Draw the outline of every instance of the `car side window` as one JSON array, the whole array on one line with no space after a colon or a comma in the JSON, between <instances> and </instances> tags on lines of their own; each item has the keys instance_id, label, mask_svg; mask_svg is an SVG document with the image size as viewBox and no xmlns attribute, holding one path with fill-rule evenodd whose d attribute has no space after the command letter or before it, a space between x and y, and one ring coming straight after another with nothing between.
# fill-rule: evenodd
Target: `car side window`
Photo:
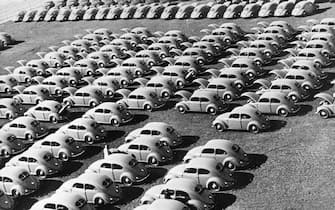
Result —
<instances>
[{"instance_id":1,"label":"car side window","mask_svg":"<svg viewBox=\"0 0 335 210\"><path fill-rule=\"evenodd\" d=\"M130 145L128 148L128 149L139 150L139 145Z\"/></svg>"},{"instance_id":2,"label":"car side window","mask_svg":"<svg viewBox=\"0 0 335 210\"><path fill-rule=\"evenodd\" d=\"M208 98L202 97L200 99L201 102L209 102L210 100Z\"/></svg>"},{"instance_id":3,"label":"car side window","mask_svg":"<svg viewBox=\"0 0 335 210\"><path fill-rule=\"evenodd\" d=\"M205 175L210 173L210 171L209 170L200 168L199 170L198 168L198 174L201 175Z\"/></svg>"},{"instance_id":4,"label":"car side window","mask_svg":"<svg viewBox=\"0 0 335 210\"><path fill-rule=\"evenodd\" d=\"M112 169L117 170L122 170L123 168L121 165L117 164L112 164Z\"/></svg>"},{"instance_id":5,"label":"car side window","mask_svg":"<svg viewBox=\"0 0 335 210\"><path fill-rule=\"evenodd\" d=\"M108 168L108 169L112 168L111 164L109 163L102 163L100 167L103 168Z\"/></svg>"},{"instance_id":6,"label":"car side window","mask_svg":"<svg viewBox=\"0 0 335 210\"><path fill-rule=\"evenodd\" d=\"M276 98L271 98L271 103L280 103L280 100Z\"/></svg>"},{"instance_id":7,"label":"car side window","mask_svg":"<svg viewBox=\"0 0 335 210\"><path fill-rule=\"evenodd\" d=\"M26 128L26 126L22 124L18 124L18 127L21 128Z\"/></svg>"},{"instance_id":8,"label":"car side window","mask_svg":"<svg viewBox=\"0 0 335 210\"><path fill-rule=\"evenodd\" d=\"M212 148L206 148L202 150L202 153L205 154L214 154L214 149Z\"/></svg>"},{"instance_id":9,"label":"car side window","mask_svg":"<svg viewBox=\"0 0 335 210\"><path fill-rule=\"evenodd\" d=\"M61 204L58 204L57 206L57 210L67 210L69 209L65 206Z\"/></svg>"},{"instance_id":10,"label":"car side window","mask_svg":"<svg viewBox=\"0 0 335 210\"><path fill-rule=\"evenodd\" d=\"M45 141L41 143L41 145L46 146L50 146L50 142L49 141Z\"/></svg>"},{"instance_id":11,"label":"car side window","mask_svg":"<svg viewBox=\"0 0 335 210\"><path fill-rule=\"evenodd\" d=\"M14 123L12 125L11 123L9 127L16 128L18 127L18 125Z\"/></svg>"},{"instance_id":12,"label":"car side window","mask_svg":"<svg viewBox=\"0 0 335 210\"><path fill-rule=\"evenodd\" d=\"M270 89L280 89L280 86L278 85L272 85Z\"/></svg>"},{"instance_id":13,"label":"car side window","mask_svg":"<svg viewBox=\"0 0 335 210\"><path fill-rule=\"evenodd\" d=\"M74 188L83 189L84 189L84 184L80 183L75 183L75 185L74 183L72 187Z\"/></svg>"},{"instance_id":14,"label":"car side window","mask_svg":"<svg viewBox=\"0 0 335 210\"><path fill-rule=\"evenodd\" d=\"M34 163L38 161L34 158L28 158L28 162L30 163Z\"/></svg>"},{"instance_id":15,"label":"car side window","mask_svg":"<svg viewBox=\"0 0 335 210\"><path fill-rule=\"evenodd\" d=\"M90 184L85 184L85 190L94 190L95 188L96 187Z\"/></svg>"},{"instance_id":16,"label":"car side window","mask_svg":"<svg viewBox=\"0 0 335 210\"><path fill-rule=\"evenodd\" d=\"M26 157L21 157L17 160L24 162L27 162L28 160L28 158Z\"/></svg>"},{"instance_id":17,"label":"car side window","mask_svg":"<svg viewBox=\"0 0 335 210\"><path fill-rule=\"evenodd\" d=\"M146 135L151 135L151 131L149 130L143 130L139 133L141 134Z\"/></svg>"},{"instance_id":18,"label":"car side window","mask_svg":"<svg viewBox=\"0 0 335 210\"><path fill-rule=\"evenodd\" d=\"M144 145L140 145L140 150L146 150L150 151L150 148L148 146Z\"/></svg>"},{"instance_id":19,"label":"car side window","mask_svg":"<svg viewBox=\"0 0 335 210\"><path fill-rule=\"evenodd\" d=\"M221 149L216 149L216 152L214 153L221 155L226 155L227 153L225 150Z\"/></svg>"},{"instance_id":20,"label":"car side window","mask_svg":"<svg viewBox=\"0 0 335 210\"><path fill-rule=\"evenodd\" d=\"M13 180L12 179L7 177L3 177L3 182L13 182Z\"/></svg>"},{"instance_id":21,"label":"car side window","mask_svg":"<svg viewBox=\"0 0 335 210\"><path fill-rule=\"evenodd\" d=\"M56 142L51 142L51 146L56 147L62 146L59 144L61 143Z\"/></svg>"},{"instance_id":22,"label":"car side window","mask_svg":"<svg viewBox=\"0 0 335 210\"><path fill-rule=\"evenodd\" d=\"M103 109L96 109L95 112L98 113L103 113Z\"/></svg>"},{"instance_id":23,"label":"car side window","mask_svg":"<svg viewBox=\"0 0 335 210\"><path fill-rule=\"evenodd\" d=\"M239 114L230 114L229 118L238 119L239 118Z\"/></svg>"},{"instance_id":24,"label":"car side window","mask_svg":"<svg viewBox=\"0 0 335 210\"><path fill-rule=\"evenodd\" d=\"M250 119L252 117L250 115L246 114L241 114L241 119Z\"/></svg>"},{"instance_id":25,"label":"car side window","mask_svg":"<svg viewBox=\"0 0 335 210\"><path fill-rule=\"evenodd\" d=\"M261 103L269 103L270 102L268 98L262 98L258 101Z\"/></svg>"},{"instance_id":26,"label":"car side window","mask_svg":"<svg viewBox=\"0 0 335 210\"><path fill-rule=\"evenodd\" d=\"M44 205L44 208L49 209L56 209L56 204L52 203L48 203Z\"/></svg>"},{"instance_id":27,"label":"car side window","mask_svg":"<svg viewBox=\"0 0 335 210\"><path fill-rule=\"evenodd\" d=\"M156 130L152 130L152 135L161 135L161 132Z\"/></svg>"},{"instance_id":28,"label":"car side window","mask_svg":"<svg viewBox=\"0 0 335 210\"><path fill-rule=\"evenodd\" d=\"M194 168L186 168L184 171L184 173L195 174L197 173L197 170Z\"/></svg>"}]
</instances>

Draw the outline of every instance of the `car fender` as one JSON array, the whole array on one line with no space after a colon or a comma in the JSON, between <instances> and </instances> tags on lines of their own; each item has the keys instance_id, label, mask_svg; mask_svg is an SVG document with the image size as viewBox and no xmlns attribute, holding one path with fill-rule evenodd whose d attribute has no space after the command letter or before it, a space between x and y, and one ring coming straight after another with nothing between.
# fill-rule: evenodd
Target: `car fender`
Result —
<instances>
[{"instance_id":1,"label":"car fender","mask_svg":"<svg viewBox=\"0 0 335 210\"><path fill-rule=\"evenodd\" d=\"M118 89L120 90L116 90L115 93L115 94L119 94L122 98L127 98L128 96L131 92L130 90L126 89Z\"/></svg>"},{"instance_id":2,"label":"car fender","mask_svg":"<svg viewBox=\"0 0 335 210\"><path fill-rule=\"evenodd\" d=\"M175 92L175 96L180 97L184 100L187 100L191 97L192 93L188 91L184 90L180 90L180 91Z\"/></svg>"},{"instance_id":3,"label":"car fender","mask_svg":"<svg viewBox=\"0 0 335 210\"><path fill-rule=\"evenodd\" d=\"M262 78L256 80L252 83L254 84L261 85L259 86L266 88L264 89L268 89L271 85L271 82L269 80Z\"/></svg>"},{"instance_id":4,"label":"car fender","mask_svg":"<svg viewBox=\"0 0 335 210\"><path fill-rule=\"evenodd\" d=\"M41 170L45 172L47 177L48 173L48 168L46 166L39 164L34 170L34 174L38 174L36 172L39 170Z\"/></svg>"},{"instance_id":5,"label":"car fender","mask_svg":"<svg viewBox=\"0 0 335 210\"><path fill-rule=\"evenodd\" d=\"M268 73L273 74L277 77L275 78L284 78L285 76L288 72L286 70L278 69L274 69L276 70L272 70Z\"/></svg>"},{"instance_id":6,"label":"car fender","mask_svg":"<svg viewBox=\"0 0 335 210\"><path fill-rule=\"evenodd\" d=\"M311 88L309 89L314 89L314 85L309 81L306 81L302 83L301 86L303 88L307 90L309 90L303 87L309 86Z\"/></svg>"},{"instance_id":7,"label":"car fender","mask_svg":"<svg viewBox=\"0 0 335 210\"><path fill-rule=\"evenodd\" d=\"M224 165L225 167L225 165L228 161L231 162L236 166L240 165L239 164L239 161L234 157L233 156L229 156L223 160L222 163ZM247 126L249 128L252 123L253 125L253 121L251 122L249 122ZM241 128L244 129L248 129L246 128ZM259 125L257 124L256 124L257 126Z\"/></svg>"},{"instance_id":8,"label":"car fender","mask_svg":"<svg viewBox=\"0 0 335 210\"><path fill-rule=\"evenodd\" d=\"M65 92L69 94L71 96L75 95L74 94L77 90L77 88L73 87L67 87L63 89L63 92Z\"/></svg>"},{"instance_id":9,"label":"car fender","mask_svg":"<svg viewBox=\"0 0 335 210\"><path fill-rule=\"evenodd\" d=\"M149 154L146 159L146 162L149 163L150 158L154 157L156 159L160 162L161 161L161 157L159 157L159 155L153 152L149 153Z\"/></svg>"},{"instance_id":10,"label":"car fender","mask_svg":"<svg viewBox=\"0 0 335 210\"><path fill-rule=\"evenodd\" d=\"M278 106L276 110L276 114L280 112L279 111L280 109L284 109L288 111L289 114L291 111L286 105L282 104Z\"/></svg>"},{"instance_id":11,"label":"car fender","mask_svg":"<svg viewBox=\"0 0 335 210\"><path fill-rule=\"evenodd\" d=\"M192 83L197 84L201 87L199 88L206 88L209 83L209 81L203 78L198 78L194 80L193 79Z\"/></svg>"},{"instance_id":12,"label":"car fender","mask_svg":"<svg viewBox=\"0 0 335 210\"><path fill-rule=\"evenodd\" d=\"M86 85L92 85L94 80L96 79L92 76L85 76L87 77L83 77L82 80L84 82L88 84Z\"/></svg>"},{"instance_id":13,"label":"car fender","mask_svg":"<svg viewBox=\"0 0 335 210\"><path fill-rule=\"evenodd\" d=\"M301 97L301 94L296 91L291 91L290 93L289 91L288 97L290 97L294 95L294 96L298 96L297 97L300 101Z\"/></svg>"},{"instance_id":14,"label":"car fender","mask_svg":"<svg viewBox=\"0 0 335 210\"><path fill-rule=\"evenodd\" d=\"M322 99L322 100L327 102L329 104L333 104L334 102L334 98L331 94L324 92L320 93L319 93L314 96L315 99Z\"/></svg>"},{"instance_id":15,"label":"car fender","mask_svg":"<svg viewBox=\"0 0 335 210\"><path fill-rule=\"evenodd\" d=\"M209 74L213 77L211 78L215 78L219 77L220 73L221 73L220 70L216 69L215 69L211 68L213 69L208 69L204 72Z\"/></svg>"},{"instance_id":16,"label":"car fender","mask_svg":"<svg viewBox=\"0 0 335 210\"><path fill-rule=\"evenodd\" d=\"M245 97L249 99L253 102L257 102L260 97L259 95L254 92L244 92L246 93L242 93L241 96L241 97Z\"/></svg>"},{"instance_id":17,"label":"car fender","mask_svg":"<svg viewBox=\"0 0 335 210\"><path fill-rule=\"evenodd\" d=\"M140 86L144 86L142 87L146 86L146 85L149 80L145 78L141 77L139 78L137 78L133 80L133 83L136 84L136 83L140 85Z\"/></svg>"},{"instance_id":18,"label":"car fender","mask_svg":"<svg viewBox=\"0 0 335 210\"><path fill-rule=\"evenodd\" d=\"M247 128L245 128L243 129L249 130L250 126L255 125L259 128L261 129L262 128L259 122L254 120L252 120L252 121L248 123ZM278 110L275 112L278 113ZM237 164L239 164L238 162Z\"/></svg>"},{"instance_id":19,"label":"car fender","mask_svg":"<svg viewBox=\"0 0 335 210\"><path fill-rule=\"evenodd\" d=\"M97 192L96 195L95 193L92 199L93 202L96 198L102 198L103 199L105 204L106 204L110 203L109 196L105 193L101 192Z\"/></svg>"},{"instance_id":20,"label":"car fender","mask_svg":"<svg viewBox=\"0 0 335 210\"><path fill-rule=\"evenodd\" d=\"M334 112L331 107L328 107L333 105L321 105L317 107L316 113L320 113L319 112L324 110L328 112L331 116L334 116Z\"/></svg>"},{"instance_id":21,"label":"car fender","mask_svg":"<svg viewBox=\"0 0 335 210\"><path fill-rule=\"evenodd\" d=\"M22 195L24 195L25 194L24 189L25 188L21 185L15 184L17 185L13 185L10 189L10 191L6 190L8 191L5 191L6 193L11 194L13 190L16 190L18 192Z\"/></svg>"}]
</instances>

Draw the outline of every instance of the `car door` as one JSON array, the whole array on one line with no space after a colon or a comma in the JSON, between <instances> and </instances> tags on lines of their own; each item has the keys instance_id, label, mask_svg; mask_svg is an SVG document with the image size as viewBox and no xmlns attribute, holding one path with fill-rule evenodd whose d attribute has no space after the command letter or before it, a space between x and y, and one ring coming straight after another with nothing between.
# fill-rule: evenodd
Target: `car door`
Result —
<instances>
[{"instance_id":1,"label":"car door","mask_svg":"<svg viewBox=\"0 0 335 210\"><path fill-rule=\"evenodd\" d=\"M44 119L43 111L44 113L43 108L44 107L38 106L34 109L34 113L33 114L36 118L37 119Z\"/></svg>"},{"instance_id":2,"label":"car door","mask_svg":"<svg viewBox=\"0 0 335 210\"><path fill-rule=\"evenodd\" d=\"M188 178L198 181L199 184L199 181L197 173L197 169L195 168L185 168L182 174L183 179L184 178Z\"/></svg>"},{"instance_id":3,"label":"car door","mask_svg":"<svg viewBox=\"0 0 335 210\"><path fill-rule=\"evenodd\" d=\"M43 141L41 144L41 148L39 148L44 150L45 149L48 151L52 152L52 148L51 143L50 141Z\"/></svg>"},{"instance_id":4,"label":"car door","mask_svg":"<svg viewBox=\"0 0 335 210\"><path fill-rule=\"evenodd\" d=\"M61 144L59 142L53 141L51 142L50 143L51 151L54 157L58 157L58 153L61 148Z\"/></svg>"},{"instance_id":5,"label":"car door","mask_svg":"<svg viewBox=\"0 0 335 210\"><path fill-rule=\"evenodd\" d=\"M211 102L210 99L209 99L205 97L200 97L200 106L201 112L206 112L207 110L206 109L207 107L210 103Z\"/></svg>"},{"instance_id":6,"label":"car door","mask_svg":"<svg viewBox=\"0 0 335 210\"><path fill-rule=\"evenodd\" d=\"M138 108L138 102L137 95L130 95L127 100L127 103L129 107L130 108L134 109L135 107L135 109Z\"/></svg>"},{"instance_id":7,"label":"car door","mask_svg":"<svg viewBox=\"0 0 335 210\"><path fill-rule=\"evenodd\" d=\"M269 98L262 98L256 103L257 105L257 109L262 113L271 113L271 109L270 102Z\"/></svg>"},{"instance_id":8,"label":"car door","mask_svg":"<svg viewBox=\"0 0 335 210\"><path fill-rule=\"evenodd\" d=\"M99 168L99 173L105 175L110 176L108 177L112 178L112 180L116 180L115 179L112 169L112 164L105 162L101 163L101 164Z\"/></svg>"},{"instance_id":9,"label":"car door","mask_svg":"<svg viewBox=\"0 0 335 210\"><path fill-rule=\"evenodd\" d=\"M79 125L81 124L77 125L77 131L78 139L82 139L83 141L84 137L84 136L87 130L85 126L83 125Z\"/></svg>"},{"instance_id":10,"label":"car door","mask_svg":"<svg viewBox=\"0 0 335 210\"><path fill-rule=\"evenodd\" d=\"M241 129L246 130L248 127L248 125L251 120L251 116L247 114L243 113L241 115L241 121L240 119L241 125Z\"/></svg>"},{"instance_id":11,"label":"car door","mask_svg":"<svg viewBox=\"0 0 335 210\"><path fill-rule=\"evenodd\" d=\"M214 148L204 148L201 152L200 156L203 157L213 158L215 153L215 152Z\"/></svg>"},{"instance_id":12,"label":"car door","mask_svg":"<svg viewBox=\"0 0 335 210\"><path fill-rule=\"evenodd\" d=\"M115 181L119 181L120 183L121 179L121 175L123 171L123 167L119 164L114 164L116 163L112 164L112 170L113 176Z\"/></svg>"},{"instance_id":13,"label":"car door","mask_svg":"<svg viewBox=\"0 0 335 210\"><path fill-rule=\"evenodd\" d=\"M76 193L86 198L84 199L87 200L86 193L85 194L84 184L82 183L75 183L72 185L72 189L71 190Z\"/></svg>"},{"instance_id":14,"label":"car door","mask_svg":"<svg viewBox=\"0 0 335 210\"><path fill-rule=\"evenodd\" d=\"M97 190L95 186L90 184L85 184L84 186L85 192L85 196L88 202L89 201L93 201L94 196L97 192Z\"/></svg>"},{"instance_id":15,"label":"car door","mask_svg":"<svg viewBox=\"0 0 335 210\"><path fill-rule=\"evenodd\" d=\"M280 104L280 100L276 98L271 98L270 101L270 113L274 114L278 113L276 111Z\"/></svg>"},{"instance_id":16,"label":"car door","mask_svg":"<svg viewBox=\"0 0 335 210\"><path fill-rule=\"evenodd\" d=\"M151 150L147 145L140 145L140 152L141 160L145 161L147 160L147 156L150 154Z\"/></svg>"},{"instance_id":17,"label":"car door","mask_svg":"<svg viewBox=\"0 0 335 210\"><path fill-rule=\"evenodd\" d=\"M187 104L188 104L190 111L199 112L201 111L200 98L198 97L191 97Z\"/></svg>"},{"instance_id":18,"label":"car door","mask_svg":"<svg viewBox=\"0 0 335 210\"><path fill-rule=\"evenodd\" d=\"M198 168L197 173L198 177L198 181L201 185L206 186L207 181L209 177L210 171L206 169L202 168Z\"/></svg>"},{"instance_id":19,"label":"car door","mask_svg":"<svg viewBox=\"0 0 335 210\"><path fill-rule=\"evenodd\" d=\"M146 103L146 98L142 95L137 95L137 108L138 108L142 109L143 108L145 101Z\"/></svg>"},{"instance_id":20,"label":"car door","mask_svg":"<svg viewBox=\"0 0 335 210\"><path fill-rule=\"evenodd\" d=\"M28 167L30 172L35 172L35 170L39 165L39 164L36 158L30 157L28 157Z\"/></svg>"},{"instance_id":21,"label":"car door","mask_svg":"<svg viewBox=\"0 0 335 210\"><path fill-rule=\"evenodd\" d=\"M104 116L104 121L102 122L106 123L110 123L111 121L112 114L113 114L111 110L109 109L105 109L103 110Z\"/></svg>"},{"instance_id":22,"label":"car door","mask_svg":"<svg viewBox=\"0 0 335 210\"><path fill-rule=\"evenodd\" d=\"M95 109L94 114L94 119L99 123L105 123L105 120L104 109L100 108L96 108L98 109Z\"/></svg>"},{"instance_id":23,"label":"car door","mask_svg":"<svg viewBox=\"0 0 335 210\"><path fill-rule=\"evenodd\" d=\"M83 93L83 105L89 105L89 103L92 98L92 96L88 93Z\"/></svg>"},{"instance_id":24,"label":"car door","mask_svg":"<svg viewBox=\"0 0 335 210\"><path fill-rule=\"evenodd\" d=\"M23 124L20 124L19 122L18 127L18 128L16 132L15 133L16 135L22 137L20 138L25 138L25 132L27 131L27 127Z\"/></svg>"},{"instance_id":25,"label":"car door","mask_svg":"<svg viewBox=\"0 0 335 210\"><path fill-rule=\"evenodd\" d=\"M133 156L139 161L143 161L141 159L140 150L140 146L136 144L132 144L130 145L129 146L127 152L131 154Z\"/></svg>"},{"instance_id":26,"label":"car door","mask_svg":"<svg viewBox=\"0 0 335 210\"><path fill-rule=\"evenodd\" d=\"M229 115L228 124L228 128L231 129L237 129L237 130L241 129L240 116L240 114L238 113L232 113Z\"/></svg>"}]
</instances>

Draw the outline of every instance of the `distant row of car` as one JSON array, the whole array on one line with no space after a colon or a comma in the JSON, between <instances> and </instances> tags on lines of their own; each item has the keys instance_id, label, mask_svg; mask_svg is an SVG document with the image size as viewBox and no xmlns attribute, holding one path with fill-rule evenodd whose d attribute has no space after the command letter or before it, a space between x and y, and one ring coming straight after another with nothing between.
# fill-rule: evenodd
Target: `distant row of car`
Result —
<instances>
[{"instance_id":1,"label":"distant row of car","mask_svg":"<svg viewBox=\"0 0 335 210\"><path fill-rule=\"evenodd\" d=\"M108 7L104 6L98 7L61 7L43 8L38 10L28 11L20 11L14 20L15 22L48 21L67 21L90 20L104 20L127 19L141 19L145 18L152 19L186 19L190 18L194 19L211 18L213 19L222 18L230 19L235 18L246 18L279 16L306 16L314 14L318 9L319 6L308 0L304 0L297 3L290 1L284 1L279 4L271 1L264 4L259 3L241 4L214 4L210 3L206 4L196 4L182 3L169 5L157 3L147 4L132 5L120 7L116 6Z\"/></svg>"}]
</instances>

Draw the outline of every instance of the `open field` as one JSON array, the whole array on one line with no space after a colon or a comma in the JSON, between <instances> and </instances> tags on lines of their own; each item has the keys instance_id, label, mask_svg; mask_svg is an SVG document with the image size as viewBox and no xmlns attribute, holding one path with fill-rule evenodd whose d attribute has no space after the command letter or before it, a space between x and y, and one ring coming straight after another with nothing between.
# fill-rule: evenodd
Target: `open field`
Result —
<instances>
[{"instance_id":1,"label":"open field","mask_svg":"<svg viewBox=\"0 0 335 210\"><path fill-rule=\"evenodd\" d=\"M222 138L232 140L238 144L253 157L253 163L250 169L237 172L236 176L240 185L237 189L225 191L217 196L219 205L217 209L225 208L230 209L333 209L335 197L335 162L334 153L335 149L334 130L335 123L334 119L324 120L314 113L318 102L311 100L303 103L301 112L296 116L286 118L270 116L273 125L270 131L254 135L247 132L230 132L220 133L210 127L212 120L216 117L205 114L188 114L182 115L172 108L173 103L163 111L157 111L152 113L136 112L135 122L119 128L106 128L110 131L106 143L112 147L116 147L123 143L123 137L130 131L141 126L150 121L163 121L171 124L183 135L186 141L182 148L177 148L177 159L167 166L153 170L153 175L148 183L130 188L124 190L127 198L114 208L117 209L131 209L136 206L142 193L152 185L163 182L161 178L168 169L178 163L183 155L192 147L203 144L208 140L215 138ZM200 35L199 31L211 23L222 23L227 20L206 20L173 20L169 21L153 20L131 20L53 23L7 23L0 25L0 31L5 31L15 37L20 43L0 52L0 61L1 67L16 65L16 60L36 58L35 52L47 50L48 46L59 45L62 40L69 39L75 34L84 33L84 29L91 28L107 27L118 33L121 28L127 27L144 26L153 31L166 31L172 29L178 29L183 31L188 35ZM53 192L64 181L83 173L90 163L102 157L103 142L90 148L80 161L74 161L61 176L42 181L41 189L30 197L20 200L17 209L29 209L33 202ZM321 3L322 12L314 16L303 18L284 18L295 27L303 24L306 19L315 18L334 17L335 8L330 8L335 4ZM261 20L271 21L279 18L266 18L268 19L232 20L247 30ZM335 72L332 67L328 69L330 79L335 79ZM114 209L110 206L103 209Z\"/></svg>"}]
</instances>

